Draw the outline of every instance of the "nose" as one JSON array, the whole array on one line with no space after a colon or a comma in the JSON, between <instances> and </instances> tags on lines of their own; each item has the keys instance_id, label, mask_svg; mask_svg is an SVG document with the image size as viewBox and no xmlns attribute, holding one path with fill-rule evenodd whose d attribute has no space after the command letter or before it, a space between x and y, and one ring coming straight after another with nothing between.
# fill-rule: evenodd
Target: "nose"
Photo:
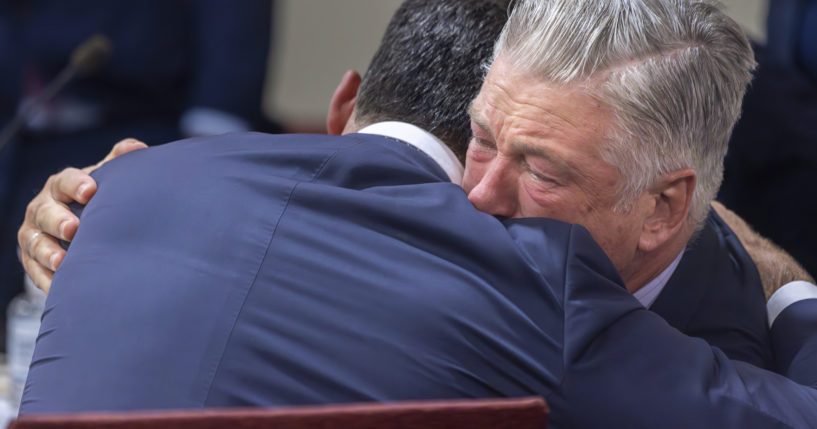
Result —
<instances>
[{"instance_id":1,"label":"nose","mask_svg":"<svg viewBox=\"0 0 817 429\"><path fill-rule=\"evenodd\" d=\"M517 179L511 161L498 155L491 163L480 180L469 192L468 197L472 204L480 211L496 216L509 218L515 215L518 207L517 188Z\"/></svg>"}]
</instances>

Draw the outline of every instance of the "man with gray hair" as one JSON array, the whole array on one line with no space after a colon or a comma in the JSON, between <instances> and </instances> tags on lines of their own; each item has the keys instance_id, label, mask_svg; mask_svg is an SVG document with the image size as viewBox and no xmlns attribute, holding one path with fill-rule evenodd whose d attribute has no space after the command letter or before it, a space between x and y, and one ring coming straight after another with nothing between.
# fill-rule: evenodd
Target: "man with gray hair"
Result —
<instances>
[{"instance_id":1,"label":"man with gray hair","mask_svg":"<svg viewBox=\"0 0 817 429\"><path fill-rule=\"evenodd\" d=\"M742 98L755 66L752 50L740 27L710 2L681 0L553 1L521 0L517 5L495 48L494 60L482 89L471 108L474 137L469 148L463 185L477 209L502 217L548 217L586 226L620 271L629 291L683 332L701 337L723 349L728 355L766 368L772 365L762 293L754 266L732 255L744 252L710 205L720 185L729 136L741 110ZM811 280L803 271L800 280Z\"/></svg>"}]
</instances>

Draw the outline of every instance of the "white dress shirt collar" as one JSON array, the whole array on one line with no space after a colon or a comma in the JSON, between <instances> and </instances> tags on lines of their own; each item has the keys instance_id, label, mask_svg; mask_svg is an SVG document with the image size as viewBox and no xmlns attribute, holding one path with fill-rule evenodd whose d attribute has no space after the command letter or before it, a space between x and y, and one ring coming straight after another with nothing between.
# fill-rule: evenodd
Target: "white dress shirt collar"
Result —
<instances>
[{"instance_id":1,"label":"white dress shirt collar","mask_svg":"<svg viewBox=\"0 0 817 429\"><path fill-rule=\"evenodd\" d=\"M644 307L649 308L655 301L674 273L684 253L683 250L665 270L644 286L633 293L635 297Z\"/></svg>"},{"instance_id":2,"label":"white dress shirt collar","mask_svg":"<svg viewBox=\"0 0 817 429\"><path fill-rule=\"evenodd\" d=\"M451 181L457 185L461 185L464 168L454 153L440 140L430 133L418 127L405 122L391 121L386 121L373 124L365 127L358 131L357 133L381 135L398 139L407 143L415 147L433 159L446 173Z\"/></svg>"}]
</instances>

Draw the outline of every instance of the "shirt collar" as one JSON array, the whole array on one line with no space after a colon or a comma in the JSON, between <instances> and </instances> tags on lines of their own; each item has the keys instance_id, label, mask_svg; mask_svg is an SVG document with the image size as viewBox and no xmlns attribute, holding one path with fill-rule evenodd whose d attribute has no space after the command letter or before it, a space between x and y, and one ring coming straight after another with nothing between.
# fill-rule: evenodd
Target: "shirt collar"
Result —
<instances>
[{"instance_id":1,"label":"shirt collar","mask_svg":"<svg viewBox=\"0 0 817 429\"><path fill-rule=\"evenodd\" d=\"M682 250L679 254L668 267L652 280L632 294L645 308L649 308L655 301L674 273L684 253Z\"/></svg>"},{"instance_id":2,"label":"shirt collar","mask_svg":"<svg viewBox=\"0 0 817 429\"><path fill-rule=\"evenodd\" d=\"M418 127L404 122L390 121L376 123L365 127L358 131L358 133L380 135L395 138L405 142L415 147L433 159L446 173L451 181L457 185L461 185L464 168L454 153L440 140L430 133Z\"/></svg>"}]
</instances>

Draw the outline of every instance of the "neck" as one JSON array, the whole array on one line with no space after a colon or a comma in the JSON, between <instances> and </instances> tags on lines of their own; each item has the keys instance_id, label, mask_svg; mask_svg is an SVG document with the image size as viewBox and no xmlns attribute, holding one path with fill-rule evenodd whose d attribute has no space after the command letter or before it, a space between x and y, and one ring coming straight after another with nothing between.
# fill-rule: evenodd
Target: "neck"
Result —
<instances>
[{"instance_id":1,"label":"neck","mask_svg":"<svg viewBox=\"0 0 817 429\"><path fill-rule=\"evenodd\" d=\"M631 294L642 288L668 268L672 263L685 248L692 235L694 229L691 227L685 227L672 238L657 248L649 252L639 252L634 258L630 265L631 268L623 270L621 274L627 289Z\"/></svg>"},{"instance_id":2,"label":"neck","mask_svg":"<svg viewBox=\"0 0 817 429\"><path fill-rule=\"evenodd\" d=\"M357 132L361 129L370 124L366 123L359 125L356 120L353 114L346 123L342 131L341 130L341 135L351 134Z\"/></svg>"}]
</instances>

